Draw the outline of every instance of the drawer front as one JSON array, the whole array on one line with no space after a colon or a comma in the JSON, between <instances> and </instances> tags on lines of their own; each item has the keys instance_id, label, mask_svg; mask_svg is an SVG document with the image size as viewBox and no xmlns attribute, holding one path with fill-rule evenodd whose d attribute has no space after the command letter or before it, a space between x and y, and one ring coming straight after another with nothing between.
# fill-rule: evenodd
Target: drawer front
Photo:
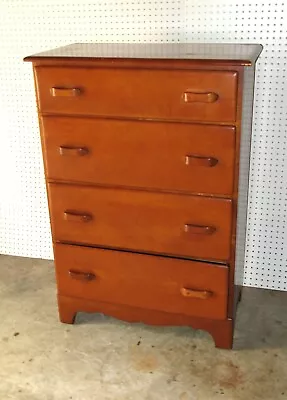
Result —
<instances>
[{"instance_id":1,"label":"drawer front","mask_svg":"<svg viewBox=\"0 0 287 400\"><path fill-rule=\"evenodd\" d=\"M153 256L149 256L109 250L105 250L56 244L55 249L55 260L59 294L92 300L104 301L110 303L123 304L127 305L201 317L207 317L217 319L226 319L227 313L228 267L204 263Z\"/></svg>"},{"instance_id":2,"label":"drawer front","mask_svg":"<svg viewBox=\"0 0 287 400\"><path fill-rule=\"evenodd\" d=\"M204 71L129 69L118 69L47 67L36 67L36 77L39 99L40 112L63 114L109 116L121 116L135 118L142 118L195 121L221 121L231 122L236 121L237 72L228 71Z\"/></svg>"},{"instance_id":3,"label":"drawer front","mask_svg":"<svg viewBox=\"0 0 287 400\"><path fill-rule=\"evenodd\" d=\"M49 199L54 240L115 247L119 248L195 257L204 259L219 260L225 261L229 259L230 243L232 201L228 200L196 196L166 194L129 190L103 189L61 184L49 184Z\"/></svg>"},{"instance_id":4,"label":"drawer front","mask_svg":"<svg viewBox=\"0 0 287 400\"><path fill-rule=\"evenodd\" d=\"M204 125L101 120L76 118L44 117L42 121L44 135L44 153L46 157L46 168L48 179L126 186L205 193L224 194L228 195L232 194L233 184L235 141L235 127Z\"/></svg>"}]
</instances>

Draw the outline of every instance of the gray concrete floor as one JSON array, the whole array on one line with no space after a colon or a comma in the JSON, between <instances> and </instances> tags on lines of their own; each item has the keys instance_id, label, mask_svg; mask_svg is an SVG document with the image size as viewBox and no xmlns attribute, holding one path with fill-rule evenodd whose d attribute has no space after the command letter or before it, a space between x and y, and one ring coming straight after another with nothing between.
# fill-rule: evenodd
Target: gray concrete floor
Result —
<instances>
[{"instance_id":1,"label":"gray concrete floor","mask_svg":"<svg viewBox=\"0 0 287 400\"><path fill-rule=\"evenodd\" d=\"M130 324L100 315L78 314L75 326L64 325L58 321L53 264L48 261L6 256L0 256L0 399L39 400L205 400L213 399L244 400L266 399L271 400L287 399L287 317L286 308L287 292L279 292L246 288L239 308L235 338L235 349L231 351L216 349L210 336L206 333L188 328L160 327L151 327L140 324Z\"/></svg>"}]
</instances>

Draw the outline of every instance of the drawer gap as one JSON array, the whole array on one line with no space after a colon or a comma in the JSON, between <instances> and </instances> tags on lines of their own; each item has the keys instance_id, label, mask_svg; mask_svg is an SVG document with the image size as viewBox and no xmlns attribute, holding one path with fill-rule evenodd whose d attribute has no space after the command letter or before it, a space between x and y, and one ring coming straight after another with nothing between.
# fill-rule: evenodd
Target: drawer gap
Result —
<instances>
[{"instance_id":1,"label":"drawer gap","mask_svg":"<svg viewBox=\"0 0 287 400\"><path fill-rule=\"evenodd\" d=\"M100 249L110 251L115 251L134 254L139 254L152 256L157 257L186 260L189 261L196 261L209 264L211 263L220 266L225 266L229 267L229 263L224 261L197 258L193 257L188 257L184 256L161 253L149 252L141 250L134 250L114 247L94 245L95 244L82 243L66 241L56 241L57 244L72 245L72 246Z\"/></svg>"}]
</instances>

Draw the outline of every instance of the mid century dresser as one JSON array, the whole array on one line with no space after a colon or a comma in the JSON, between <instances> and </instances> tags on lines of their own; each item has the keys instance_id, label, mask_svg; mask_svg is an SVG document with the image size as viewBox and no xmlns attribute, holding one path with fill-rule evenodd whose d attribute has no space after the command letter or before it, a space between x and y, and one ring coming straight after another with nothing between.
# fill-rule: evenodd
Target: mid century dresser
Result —
<instances>
[{"instance_id":1,"label":"mid century dresser","mask_svg":"<svg viewBox=\"0 0 287 400\"><path fill-rule=\"evenodd\" d=\"M262 49L262 45L204 44L74 44L24 58L33 63L55 259L60 321L73 324L77 311L99 312L128 321L138 321L159 325L185 325L208 331L213 337L217 347L232 348L236 306L239 299L243 276L253 95L255 63Z\"/></svg>"}]
</instances>

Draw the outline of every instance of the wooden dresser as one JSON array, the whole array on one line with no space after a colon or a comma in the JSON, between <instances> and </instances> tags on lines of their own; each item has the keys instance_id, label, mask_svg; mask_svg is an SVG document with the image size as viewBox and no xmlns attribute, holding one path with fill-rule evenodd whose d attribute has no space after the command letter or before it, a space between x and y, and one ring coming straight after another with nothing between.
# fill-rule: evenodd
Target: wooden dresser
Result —
<instances>
[{"instance_id":1,"label":"wooden dresser","mask_svg":"<svg viewBox=\"0 0 287 400\"><path fill-rule=\"evenodd\" d=\"M208 331L213 337L217 347L232 348L235 312L243 279L245 235L255 62L263 47L259 45L207 44L75 44L24 58L33 63L55 259L60 320L72 324L78 311L99 312L128 321L138 321L159 325L185 325Z\"/></svg>"}]
</instances>

